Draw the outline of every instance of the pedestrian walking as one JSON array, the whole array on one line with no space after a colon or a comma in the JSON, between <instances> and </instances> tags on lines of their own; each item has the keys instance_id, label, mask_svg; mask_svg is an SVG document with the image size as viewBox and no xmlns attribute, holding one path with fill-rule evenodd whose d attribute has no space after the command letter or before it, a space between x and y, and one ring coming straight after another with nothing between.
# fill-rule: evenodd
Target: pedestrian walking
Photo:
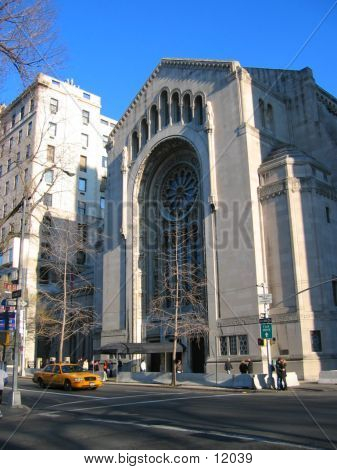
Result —
<instances>
[{"instance_id":1,"label":"pedestrian walking","mask_svg":"<svg viewBox=\"0 0 337 470\"><path fill-rule=\"evenodd\" d=\"M177 359L176 366L176 372L179 374L183 373L182 362L180 359L178 361Z\"/></svg>"},{"instance_id":2,"label":"pedestrian walking","mask_svg":"<svg viewBox=\"0 0 337 470\"><path fill-rule=\"evenodd\" d=\"M232 368L233 370L233 366L231 362L229 356L225 362L224 367L224 369L229 376L231 373Z\"/></svg>"},{"instance_id":3,"label":"pedestrian walking","mask_svg":"<svg viewBox=\"0 0 337 470\"><path fill-rule=\"evenodd\" d=\"M83 370L87 371L89 368L89 364L87 359L86 358L83 362L83 366L82 364Z\"/></svg>"},{"instance_id":4,"label":"pedestrian walking","mask_svg":"<svg viewBox=\"0 0 337 470\"><path fill-rule=\"evenodd\" d=\"M111 379L113 376L113 372L114 366L112 361L110 359L108 366L108 375Z\"/></svg>"},{"instance_id":5,"label":"pedestrian walking","mask_svg":"<svg viewBox=\"0 0 337 470\"><path fill-rule=\"evenodd\" d=\"M107 381L108 375L108 363L106 359L103 364L103 380L104 382Z\"/></svg>"},{"instance_id":6,"label":"pedestrian walking","mask_svg":"<svg viewBox=\"0 0 337 470\"><path fill-rule=\"evenodd\" d=\"M146 363L144 359L145 358L143 358L140 364L140 369L142 373L145 373L146 371Z\"/></svg>"}]
</instances>

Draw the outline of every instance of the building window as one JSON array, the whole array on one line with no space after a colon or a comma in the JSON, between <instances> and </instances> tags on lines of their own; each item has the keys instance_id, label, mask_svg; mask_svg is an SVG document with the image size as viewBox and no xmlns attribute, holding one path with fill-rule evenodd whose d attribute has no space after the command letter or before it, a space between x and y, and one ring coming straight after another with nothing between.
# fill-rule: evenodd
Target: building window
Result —
<instances>
[{"instance_id":1,"label":"building window","mask_svg":"<svg viewBox=\"0 0 337 470\"><path fill-rule=\"evenodd\" d=\"M79 178L78 184L78 188L80 192L86 192L87 188L87 180L84 178Z\"/></svg>"},{"instance_id":2,"label":"building window","mask_svg":"<svg viewBox=\"0 0 337 470\"><path fill-rule=\"evenodd\" d=\"M108 157L104 156L102 156L102 166L103 168L107 168Z\"/></svg>"},{"instance_id":3,"label":"building window","mask_svg":"<svg viewBox=\"0 0 337 470\"><path fill-rule=\"evenodd\" d=\"M229 336L229 351L230 355L237 355L237 337L235 336Z\"/></svg>"},{"instance_id":4,"label":"building window","mask_svg":"<svg viewBox=\"0 0 337 470\"><path fill-rule=\"evenodd\" d=\"M201 126L204 122L204 114L202 97L199 94L195 99L194 103L195 111L195 120L196 124Z\"/></svg>"},{"instance_id":5,"label":"building window","mask_svg":"<svg viewBox=\"0 0 337 470\"><path fill-rule=\"evenodd\" d=\"M22 130L23 129L19 130L18 137L18 143L20 144L22 140Z\"/></svg>"},{"instance_id":6,"label":"building window","mask_svg":"<svg viewBox=\"0 0 337 470\"><path fill-rule=\"evenodd\" d=\"M146 119L144 118L141 123L141 147L144 147L148 140L148 133L149 135L148 128L148 124Z\"/></svg>"},{"instance_id":7,"label":"building window","mask_svg":"<svg viewBox=\"0 0 337 470\"><path fill-rule=\"evenodd\" d=\"M137 131L134 131L132 135L132 160L135 160L138 154L139 150L139 140Z\"/></svg>"},{"instance_id":8,"label":"building window","mask_svg":"<svg viewBox=\"0 0 337 470\"><path fill-rule=\"evenodd\" d=\"M87 157L82 155L80 157L80 171L85 172L87 172Z\"/></svg>"},{"instance_id":9,"label":"building window","mask_svg":"<svg viewBox=\"0 0 337 470\"><path fill-rule=\"evenodd\" d=\"M78 201L78 213L79 215L83 215L83 217L86 213L86 203L83 201Z\"/></svg>"},{"instance_id":10,"label":"building window","mask_svg":"<svg viewBox=\"0 0 337 470\"><path fill-rule=\"evenodd\" d=\"M81 136L81 140L82 148L87 148L88 146L89 140L89 136L86 134L82 133Z\"/></svg>"},{"instance_id":11,"label":"building window","mask_svg":"<svg viewBox=\"0 0 337 470\"><path fill-rule=\"evenodd\" d=\"M25 106L21 107L20 114L20 119L22 120L24 117L25 107L23 107Z\"/></svg>"},{"instance_id":12,"label":"building window","mask_svg":"<svg viewBox=\"0 0 337 470\"><path fill-rule=\"evenodd\" d=\"M268 130L273 131L274 131L274 124L273 109L271 104L269 104L267 105L266 114L266 126Z\"/></svg>"},{"instance_id":13,"label":"building window","mask_svg":"<svg viewBox=\"0 0 337 470\"><path fill-rule=\"evenodd\" d=\"M31 154L31 146L29 143L26 148L26 159L30 158Z\"/></svg>"},{"instance_id":14,"label":"building window","mask_svg":"<svg viewBox=\"0 0 337 470\"><path fill-rule=\"evenodd\" d=\"M180 122L181 119L179 95L176 91L172 96L171 110L172 120L173 123L177 123Z\"/></svg>"},{"instance_id":15,"label":"building window","mask_svg":"<svg viewBox=\"0 0 337 470\"><path fill-rule=\"evenodd\" d=\"M50 162L54 162L55 160L55 147L50 145L48 145L47 148L47 161Z\"/></svg>"},{"instance_id":16,"label":"building window","mask_svg":"<svg viewBox=\"0 0 337 470\"><path fill-rule=\"evenodd\" d=\"M332 281L332 285L333 295L334 305L337 306L337 279L335 279ZM336 277L337 277L337 276L333 276Z\"/></svg>"},{"instance_id":17,"label":"building window","mask_svg":"<svg viewBox=\"0 0 337 470\"><path fill-rule=\"evenodd\" d=\"M18 187L19 175L15 175L14 182L14 188L12 189L16 189Z\"/></svg>"},{"instance_id":18,"label":"building window","mask_svg":"<svg viewBox=\"0 0 337 470\"><path fill-rule=\"evenodd\" d=\"M327 223L330 223L331 222L330 217L330 208L328 207L325 208L326 212L326 219Z\"/></svg>"},{"instance_id":19,"label":"building window","mask_svg":"<svg viewBox=\"0 0 337 470\"><path fill-rule=\"evenodd\" d=\"M27 136L30 136L32 132L32 122L29 122L27 132Z\"/></svg>"},{"instance_id":20,"label":"building window","mask_svg":"<svg viewBox=\"0 0 337 470\"><path fill-rule=\"evenodd\" d=\"M90 100L90 94L89 94L85 92L83 92L83 98Z\"/></svg>"},{"instance_id":21,"label":"building window","mask_svg":"<svg viewBox=\"0 0 337 470\"><path fill-rule=\"evenodd\" d=\"M87 240L88 233L88 229L87 224L78 224L78 233L80 240L81 243L85 244Z\"/></svg>"},{"instance_id":22,"label":"building window","mask_svg":"<svg viewBox=\"0 0 337 470\"><path fill-rule=\"evenodd\" d=\"M89 112L85 110L82 110L82 124L87 125L89 124Z\"/></svg>"},{"instance_id":23,"label":"building window","mask_svg":"<svg viewBox=\"0 0 337 470\"><path fill-rule=\"evenodd\" d=\"M248 341L248 336L246 335L238 335L239 350L239 354L242 355L249 354Z\"/></svg>"},{"instance_id":24,"label":"building window","mask_svg":"<svg viewBox=\"0 0 337 470\"><path fill-rule=\"evenodd\" d=\"M105 209L105 199L104 197L100 197L100 207L101 209Z\"/></svg>"},{"instance_id":25,"label":"building window","mask_svg":"<svg viewBox=\"0 0 337 470\"><path fill-rule=\"evenodd\" d=\"M8 208L8 204L6 202L3 206L3 217L6 217Z\"/></svg>"},{"instance_id":26,"label":"building window","mask_svg":"<svg viewBox=\"0 0 337 470\"><path fill-rule=\"evenodd\" d=\"M28 169L27 167L24 171L24 181L26 181L27 183L28 179Z\"/></svg>"},{"instance_id":27,"label":"building window","mask_svg":"<svg viewBox=\"0 0 337 470\"><path fill-rule=\"evenodd\" d=\"M81 250L77 252L77 264L82 265L84 265L86 261L86 253L82 250Z\"/></svg>"},{"instance_id":28,"label":"building window","mask_svg":"<svg viewBox=\"0 0 337 470\"><path fill-rule=\"evenodd\" d=\"M321 352L322 350L321 335L321 331L319 330L314 330L310 331L311 338L311 342L312 352Z\"/></svg>"},{"instance_id":29,"label":"building window","mask_svg":"<svg viewBox=\"0 0 337 470\"><path fill-rule=\"evenodd\" d=\"M52 194L46 193L45 195L44 193L43 200L43 204L48 207L52 207Z\"/></svg>"},{"instance_id":30,"label":"building window","mask_svg":"<svg viewBox=\"0 0 337 470\"><path fill-rule=\"evenodd\" d=\"M105 147L108 143L108 137L107 135L103 135L102 140L103 146Z\"/></svg>"},{"instance_id":31,"label":"building window","mask_svg":"<svg viewBox=\"0 0 337 470\"><path fill-rule=\"evenodd\" d=\"M51 98L50 101L50 110L51 114L56 114L58 111L58 100L54 98Z\"/></svg>"},{"instance_id":32,"label":"building window","mask_svg":"<svg viewBox=\"0 0 337 470\"><path fill-rule=\"evenodd\" d=\"M39 274L39 282L42 284L48 284L49 282L49 271L48 267L40 267Z\"/></svg>"},{"instance_id":33,"label":"building window","mask_svg":"<svg viewBox=\"0 0 337 470\"><path fill-rule=\"evenodd\" d=\"M16 161L19 162L21 157L20 152L17 152Z\"/></svg>"},{"instance_id":34,"label":"building window","mask_svg":"<svg viewBox=\"0 0 337 470\"><path fill-rule=\"evenodd\" d=\"M5 195L8 195L9 191L9 181L6 181L5 186Z\"/></svg>"},{"instance_id":35,"label":"building window","mask_svg":"<svg viewBox=\"0 0 337 470\"><path fill-rule=\"evenodd\" d=\"M54 175L53 170L49 170L45 171L45 173L44 177L46 184L51 185L53 182L53 177Z\"/></svg>"},{"instance_id":36,"label":"building window","mask_svg":"<svg viewBox=\"0 0 337 470\"><path fill-rule=\"evenodd\" d=\"M30 112L33 112L35 108L35 104L34 99L31 99L30 104Z\"/></svg>"},{"instance_id":37,"label":"building window","mask_svg":"<svg viewBox=\"0 0 337 470\"><path fill-rule=\"evenodd\" d=\"M107 183L107 179L106 177L102 177L100 185L100 192L105 192L106 190Z\"/></svg>"},{"instance_id":38,"label":"building window","mask_svg":"<svg viewBox=\"0 0 337 470\"><path fill-rule=\"evenodd\" d=\"M165 90L161 93L160 100L160 106L161 126L161 130L169 124L169 112L168 95L166 90Z\"/></svg>"},{"instance_id":39,"label":"building window","mask_svg":"<svg viewBox=\"0 0 337 470\"><path fill-rule=\"evenodd\" d=\"M191 103L191 99L189 94L185 94L183 100L183 117L184 123L188 123L192 121L192 114Z\"/></svg>"},{"instance_id":40,"label":"building window","mask_svg":"<svg viewBox=\"0 0 337 470\"><path fill-rule=\"evenodd\" d=\"M9 172L11 170L12 166L12 160L10 159L8 159L7 166L7 171Z\"/></svg>"},{"instance_id":41,"label":"building window","mask_svg":"<svg viewBox=\"0 0 337 470\"><path fill-rule=\"evenodd\" d=\"M15 138L11 137L9 143L9 148L10 152L13 146L14 139Z\"/></svg>"},{"instance_id":42,"label":"building window","mask_svg":"<svg viewBox=\"0 0 337 470\"><path fill-rule=\"evenodd\" d=\"M153 105L151 108L150 114L151 128L151 137L155 135L158 131L159 121L158 115L158 111L156 105Z\"/></svg>"},{"instance_id":43,"label":"building window","mask_svg":"<svg viewBox=\"0 0 337 470\"><path fill-rule=\"evenodd\" d=\"M12 129L15 125L16 116L14 113L12 116L12 122L11 120L12 124Z\"/></svg>"},{"instance_id":44,"label":"building window","mask_svg":"<svg viewBox=\"0 0 337 470\"><path fill-rule=\"evenodd\" d=\"M56 136L57 132L57 125L54 123L50 122L49 125L49 135L52 139L53 138Z\"/></svg>"},{"instance_id":45,"label":"building window","mask_svg":"<svg viewBox=\"0 0 337 470\"><path fill-rule=\"evenodd\" d=\"M227 356L228 354L228 345L227 336L223 336L221 337L220 338L220 355Z\"/></svg>"},{"instance_id":46,"label":"building window","mask_svg":"<svg viewBox=\"0 0 337 470\"><path fill-rule=\"evenodd\" d=\"M106 125L108 125L108 121L107 121L103 119L100 120L101 124L108 126Z\"/></svg>"},{"instance_id":47,"label":"building window","mask_svg":"<svg viewBox=\"0 0 337 470\"><path fill-rule=\"evenodd\" d=\"M2 177L3 167L4 166L0 165L0 177Z\"/></svg>"}]
</instances>

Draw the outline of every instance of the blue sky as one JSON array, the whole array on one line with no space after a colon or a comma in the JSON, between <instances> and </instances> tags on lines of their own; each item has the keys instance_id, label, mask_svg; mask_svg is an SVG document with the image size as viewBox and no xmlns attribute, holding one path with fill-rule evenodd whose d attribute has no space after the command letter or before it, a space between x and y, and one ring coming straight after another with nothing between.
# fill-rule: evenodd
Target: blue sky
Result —
<instances>
[{"instance_id":1,"label":"blue sky","mask_svg":"<svg viewBox=\"0 0 337 470\"><path fill-rule=\"evenodd\" d=\"M242 0L238 2L231 0L195 0L163 2L151 0L144 1L128 0L123 1L109 0L54 0L57 17L57 28L59 39L65 50L65 62L55 70L47 67L42 71L61 79L73 78L80 87L102 97L103 113L114 118L119 118L162 57L181 57L238 60L242 65L260 67L300 69L309 65L313 70L317 83L337 97L337 62L336 58L337 14L337 0L303 0L261 1ZM0 101L9 103L23 88L13 73L0 90Z\"/></svg>"}]
</instances>

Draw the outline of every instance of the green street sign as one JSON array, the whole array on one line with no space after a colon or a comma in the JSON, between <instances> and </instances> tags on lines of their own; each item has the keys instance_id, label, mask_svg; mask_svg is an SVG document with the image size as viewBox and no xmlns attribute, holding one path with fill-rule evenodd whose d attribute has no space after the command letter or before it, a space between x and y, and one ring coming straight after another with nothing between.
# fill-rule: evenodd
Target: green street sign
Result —
<instances>
[{"instance_id":1,"label":"green street sign","mask_svg":"<svg viewBox=\"0 0 337 470\"><path fill-rule=\"evenodd\" d=\"M261 338L264 339L271 339L272 337L272 324L270 323L262 323L260 324Z\"/></svg>"}]
</instances>

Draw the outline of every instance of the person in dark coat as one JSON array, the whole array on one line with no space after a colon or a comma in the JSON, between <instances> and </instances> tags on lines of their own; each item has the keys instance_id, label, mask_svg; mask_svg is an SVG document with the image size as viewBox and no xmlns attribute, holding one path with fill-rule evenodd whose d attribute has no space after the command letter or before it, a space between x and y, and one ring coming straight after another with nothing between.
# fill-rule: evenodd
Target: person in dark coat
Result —
<instances>
[{"instance_id":1,"label":"person in dark coat","mask_svg":"<svg viewBox=\"0 0 337 470\"><path fill-rule=\"evenodd\" d=\"M277 389L280 390L287 390L286 371L287 364L285 360L282 358L280 356L276 362L277 383Z\"/></svg>"},{"instance_id":2,"label":"person in dark coat","mask_svg":"<svg viewBox=\"0 0 337 470\"><path fill-rule=\"evenodd\" d=\"M248 374L253 374L253 363L251 359L249 359L251 358L247 359L247 370Z\"/></svg>"},{"instance_id":3,"label":"person in dark coat","mask_svg":"<svg viewBox=\"0 0 337 470\"><path fill-rule=\"evenodd\" d=\"M246 362L244 361L243 360L240 364L239 369L241 373L242 374L246 374L248 371L248 366Z\"/></svg>"}]
</instances>

